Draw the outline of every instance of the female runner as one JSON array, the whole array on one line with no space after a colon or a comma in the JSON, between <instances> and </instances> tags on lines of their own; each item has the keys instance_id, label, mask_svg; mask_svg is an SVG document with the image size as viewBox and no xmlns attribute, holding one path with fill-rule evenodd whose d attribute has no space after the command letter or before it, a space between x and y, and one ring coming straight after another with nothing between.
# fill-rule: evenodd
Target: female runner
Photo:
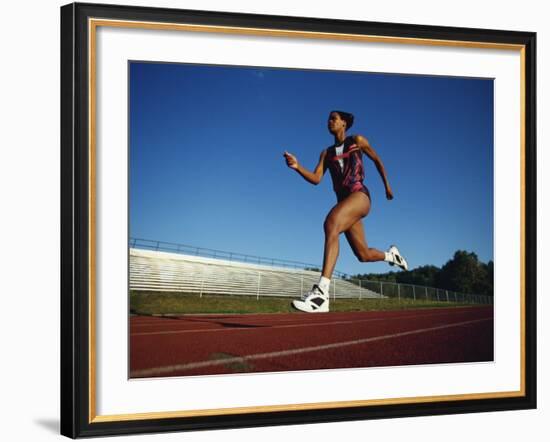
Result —
<instances>
[{"instance_id":1,"label":"female runner","mask_svg":"<svg viewBox=\"0 0 550 442\"><path fill-rule=\"evenodd\" d=\"M302 295L301 299L292 301L294 308L306 312L328 312L330 279L334 270L339 251L339 236L343 231L356 257L362 262L386 261L392 265L396 265L405 270L409 267L396 246L391 246L386 253L367 246L362 219L368 215L371 205L370 192L363 183L364 173L362 153L366 154L374 163L384 183L387 200L393 199L393 194L382 162L365 137L358 135L346 136L346 130L351 129L354 119L352 114L341 111L331 111L328 122L328 129L334 138L334 144L321 152L319 162L314 171L310 172L300 164L295 156L285 151L284 156L288 167L295 170L307 181L315 185L319 184L327 168L329 169L338 203L331 209L324 222L325 241L322 273L318 284L314 284L311 290Z\"/></svg>"}]
</instances>

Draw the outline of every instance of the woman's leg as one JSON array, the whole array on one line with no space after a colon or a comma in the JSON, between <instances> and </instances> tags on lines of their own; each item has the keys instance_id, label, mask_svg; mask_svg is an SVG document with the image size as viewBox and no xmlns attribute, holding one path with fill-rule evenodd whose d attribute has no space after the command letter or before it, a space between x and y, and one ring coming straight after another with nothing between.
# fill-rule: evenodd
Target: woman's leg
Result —
<instances>
[{"instance_id":1,"label":"woman's leg","mask_svg":"<svg viewBox=\"0 0 550 442\"><path fill-rule=\"evenodd\" d=\"M345 232L346 237L355 255L359 261L364 262L385 261L385 253L377 249L368 247L366 239L362 220L359 220Z\"/></svg>"},{"instance_id":2,"label":"woman's leg","mask_svg":"<svg viewBox=\"0 0 550 442\"><path fill-rule=\"evenodd\" d=\"M325 238L324 257L322 273L323 277L330 279L334 270L339 251L339 234L347 231L370 212L370 200L367 195L361 192L354 192L334 206L327 216L324 224ZM354 237L358 236L355 233Z\"/></svg>"}]
</instances>

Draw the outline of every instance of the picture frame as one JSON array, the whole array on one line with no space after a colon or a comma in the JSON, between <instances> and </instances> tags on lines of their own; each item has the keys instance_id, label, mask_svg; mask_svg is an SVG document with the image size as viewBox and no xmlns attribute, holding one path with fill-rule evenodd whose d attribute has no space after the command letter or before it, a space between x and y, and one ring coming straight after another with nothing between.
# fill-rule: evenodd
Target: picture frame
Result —
<instances>
[{"instance_id":1,"label":"picture frame","mask_svg":"<svg viewBox=\"0 0 550 442\"><path fill-rule=\"evenodd\" d=\"M536 33L352 21L185 10L74 3L61 7L61 434L72 438L124 434L232 428L462 413L536 408L536 76ZM106 246L98 233L98 206L101 195L97 190L99 176L108 172L99 169L97 145L101 142L96 125L98 112L105 111L98 103L97 57L103 48L96 38L101 28L145 29L151 32L183 32L209 35L214 40L221 35L294 39L301 42L351 42L357 44L377 44L383 52L385 45L426 47L452 51L456 49L487 51L505 51L519 58L519 80L516 85L519 92L519 139L514 142L519 160L518 205L519 231L511 232L517 234L519 246L517 265L519 285L508 290L520 307L514 336L518 344L518 389L457 394L432 394L315 402L307 397L295 402L231 407L189 408L184 410L102 413L97 406L103 379L98 379L97 363L102 351L98 346L98 322L107 320L98 316L98 251ZM495 150L500 149L497 136Z\"/></svg>"}]
</instances>

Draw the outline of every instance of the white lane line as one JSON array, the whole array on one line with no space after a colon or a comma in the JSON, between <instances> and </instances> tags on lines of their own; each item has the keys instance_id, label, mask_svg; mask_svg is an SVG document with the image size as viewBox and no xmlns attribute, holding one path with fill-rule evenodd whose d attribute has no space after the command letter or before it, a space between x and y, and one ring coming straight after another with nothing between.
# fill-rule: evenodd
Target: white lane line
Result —
<instances>
[{"instance_id":1,"label":"white lane line","mask_svg":"<svg viewBox=\"0 0 550 442\"><path fill-rule=\"evenodd\" d=\"M414 316L410 315L406 315L390 317L374 318L352 320L323 322L317 322L282 325L262 325L254 326L253 324L249 324L239 327L238 323L234 324L234 327L230 328L217 328L213 329L209 328L202 329L180 330L173 330L149 332L141 332L131 333L131 336L167 335L176 334L199 333L222 332L249 331L256 331L269 329L273 330L275 329L290 328L309 327L335 325L350 324L356 324L369 322L395 320L396 319L413 319L431 317L446 316L450 312L438 312L438 313L419 315Z\"/></svg>"},{"instance_id":2,"label":"white lane line","mask_svg":"<svg viewBox=\"0 0 550 442\"><path fill-rule=\"evenodd\" d=\"M143 316L135 316L133 321L135 326L157 324L159 323L159 319L165 319L167 323L175 323L178 321L203 322L212 322L224 320L229 321L237 319L241 320L258 321L268 319L273 322L287 322L296 321L297 313L281 313L284 317L280 318L274 317L279 314L254 314L244 313L242 314L232 314L217 316L218 314L188 314L175 315ZM468 311L471 307L466 309L460 308L441 308L425 309L417 309L416 311L426 314L433 314L460 313ZM364 312L331 312L331 316L364 316ZM411 313L408 315L402 315L401 317L409 316L414 317L414 313L410 310L405 310ZM390 313L392 311L377 311L380 312ZM298 313L304 316L308 314ZM370 313L376 312L372 310ZM255 318L251 317L258 316Z\"/></svg>"},{"instance_id":3,"label":"white lane line","mask_svg":"<svg viewBox=\"0 0 550 442\"><path fill-rule=\"evenodd\" d=\"M490 317L480 319L415 330L373 337L316 346L304 347L295 349L255 354L241 357L227 358L228 359L194 362L185 364L181 364L131 371L131 377L143 377L168 374L177 371L189 370L227 364L239 363L240 364L255 360L282 357L306 353L332 349L378 341L445 329L448 328L462 326L491 320L494 318Z\"/></svg>"},{"instance_id":4,"label":"white lane line","mask_svg":"<svg viewBox=\"0 0 550 442\"><path fill-rule=\"evenodd\" d=\"M188 317L184 316L175 317L163 316L152 318L146 322L143 320L135 322L131 325L132 329L145 328L159 325L159 319L168 319L164 325L170 326L187 321L208 324L214 324L219 320L224 320L228 323L233 320L238 319L251 320L246 316L253 316L259 314L242 314L238 315L234 315L217 317L213 314L211 318L202 318L198 319L192 315ZM461 308L448 308L443 311L440 309L433 309L430 312L416 315L412 313L405 315L393 317L388 317L383 319L391 319L412 318L436 316L466 312L468 310ZM269 318L269 322L273 324L277 323L294 322L298 319L296 317L290 318L273 318L268 315L264 315L256 319L257 322ZM155 332L150 332L151 334L174 333L184 332L175 330L177 331ZM346 316L346 312L338 312L336 313L331 313L331 315ZM198 332L207 330L209 329L195 329L188 332ZM145 334L149 334L149 332L137 332L138 335ZM362 319L346 319L345 321L358 320ZM347 312L355 315L358 312ZM247 324L252 327L254 323Z\"/></svg>"},{"instance_id":5,"label":"white lane line","mask_svg":"<svg viewBox=\"0 0 550 442\"><path fill-rule=\"evenodd\" d=\"M272 326L270 325L263 326L261 325L257 326L251 325L240 327L236 323L233 328L200 329L187 330L171 331L148 332L132 333L131 336L158 335L173 334L196 333L224 332L239 331L247 331L270 330L287 328L319 326L345 324L351 324L383 320L378 318L372 318L374 319L369 319L353 321L337 321L318 323L299 324L279 325Z\"/></svg>"}]
</instances>

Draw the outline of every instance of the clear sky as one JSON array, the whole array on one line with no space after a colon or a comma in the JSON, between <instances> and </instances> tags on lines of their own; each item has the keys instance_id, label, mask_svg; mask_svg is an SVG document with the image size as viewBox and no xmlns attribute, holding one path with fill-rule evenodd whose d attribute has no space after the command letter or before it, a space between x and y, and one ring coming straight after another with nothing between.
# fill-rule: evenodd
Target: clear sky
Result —
<instances>
[{"instance_id":1,"label":"clear sky","mask_svg":"<svg viewBox=\"0 0 550 442\"><path fill-rule=\"evenodd\" d=\"M262 68L131 62L130 67L130 208L130 236L185 244L275 258L321 264L323 249L323 220L336 201L328 170L319 186L313 186L286 165L282 153L287 150L297 156L299 162L312 171L322 150L334 143L326 124L330 110L337 109L353 113L356 121L348 134L363 134L384 162L395 199L386 201L383 184L373 163L365 156L366 184L372 195L372 210L364 222L368 245L383 250L396 243L412 268L429 264L441 266L459 249L475 252L483 262L493 259L493 80L481 79ZM392 271L386 263L358 263L342 234L336 269L349 274Z\"/></svg>"}]
</instances>

